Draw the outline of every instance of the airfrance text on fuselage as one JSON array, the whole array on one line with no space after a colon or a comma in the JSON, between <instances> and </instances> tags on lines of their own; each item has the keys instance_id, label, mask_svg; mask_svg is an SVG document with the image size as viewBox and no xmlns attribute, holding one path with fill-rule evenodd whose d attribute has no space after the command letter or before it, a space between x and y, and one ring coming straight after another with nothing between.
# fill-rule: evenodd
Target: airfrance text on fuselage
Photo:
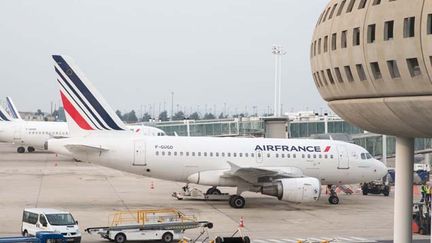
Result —
<instances>
[{"instance_id":1,"label":"airfrance text on fuselage","mask_svg":"<svg viewBox=\"0 0 432 243\"><path fill-rule=\"evenodd\" d=\"M324 150L325 151L322 150L320 146L298 146L280 145L256 145L255 150L256 151L278 151L295 152L327 152L330 150L330 146L326 146Z\"/></svg>"}]
</instances>

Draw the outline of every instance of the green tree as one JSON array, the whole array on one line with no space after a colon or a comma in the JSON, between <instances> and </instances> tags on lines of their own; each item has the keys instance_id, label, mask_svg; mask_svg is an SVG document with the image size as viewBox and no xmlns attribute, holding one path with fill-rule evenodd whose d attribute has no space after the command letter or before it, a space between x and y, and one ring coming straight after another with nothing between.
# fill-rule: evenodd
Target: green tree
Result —
<instances>
[{"instance_id":1,"label":"green tree","mask_svg":"<svg viewBox=\"0 0 432 243\"><path fill-rule=\"evenodd\" d=\"M167 111L166 110L162 112L159 114L159 120L162 121L167 121L169 120Z\"/></svg>"},{"instance_id":2,"label":"green tree","mask_svg":"<svg viewBox=\"0 0 432 243\"><path fill-rule=\"evenodd\" d=\"M130 111L129 113L125 113L123 117L125 121L129 123L133 123L138 121L138 119L134 110Z\"/></svg>"},{"instance_id":3,"label":"green tree","mask_svg":"<svg viewBox=\"0 0 432 243\"><path fill-rule=\"evenodd\" d=\"M185 115L183 111L179 111L176 113L175 114L173 118L173 120L183 120L185 119Z\"/></svg>"},{"instance_id":4,"label":"green tree","mask_svg":"<svg viewBox=\"0 0 432 243\"><path fill-rule=\"evenodd\" d=\"M228 116L224 115L223 111L222 114L221 112L218 118L221 119L228 118L226 117Z\"/></svg>"},{"instance_id":5,"label":"green tree","mask_svg":"<svg viewBox=\"0 0 432 243\"><path fill-rule=\"evenodd\" d=\"M189 119L194 120L199 120L200 118L199 114L196 112L192 113L189 117Z\"/></svg>"},{"instance_id":6,"label":"green tree","mask_svg":"<svg viewBox=\"0 0 432 243\"><path fill-rule=\"evenodd\" d=\"M147 122L151 119L152 119L151 115L150 114L146 112L147 113L143 114L142 120L143 122Z\"/></svg>"},{"instance_id":7,"label":"green tree","mask_svg":"<svg viewBox=\"0 0 432 243\"><path fill-rule=\"evenodd\" d=\"M120 110L116 110L116 112L115 112L120 119L123 120L123 116Z\"/></svg>"},{"instance_id":8,"label":"green tree","mask_svg":"<svg viewBox=\"0 0 432 243\"><path fill-rule=\"evenodd\" d=\"M215 119L216 119L215 115L214 115L211 113L207 113L204 115L204 119L208 120Z\"/></svg>"}]
</instances>

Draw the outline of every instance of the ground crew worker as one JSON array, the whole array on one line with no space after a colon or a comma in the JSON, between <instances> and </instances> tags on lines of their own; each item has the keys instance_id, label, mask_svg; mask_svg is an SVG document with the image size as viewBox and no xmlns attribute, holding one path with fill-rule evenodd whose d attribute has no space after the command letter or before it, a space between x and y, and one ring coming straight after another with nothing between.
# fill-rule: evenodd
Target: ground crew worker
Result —
<instances>
[{"instance_id":1,"label":"ground crew worker","mask_svg":"<svg viewBox=\"0 0 432 243\"><path fill-rule=\"evenodd\" d=\"M430 203L431 201L432 187L431 188L428 184L427 187L426 200L425 198L426 203Z\"/></svg>"},{"instance_id":2,"label":"ground crew worker","mask_svg":"<svg viewBox=\"0 0 432 243\"><path fill-rule=\"evenodd\" d=\"M420 202L424 202L426 199L428 192L429 194L429 189L427 185L425 184L427 183L423 183L421 187L421 193L422 197L420 201Z\"/></svg>"}]
</instances>

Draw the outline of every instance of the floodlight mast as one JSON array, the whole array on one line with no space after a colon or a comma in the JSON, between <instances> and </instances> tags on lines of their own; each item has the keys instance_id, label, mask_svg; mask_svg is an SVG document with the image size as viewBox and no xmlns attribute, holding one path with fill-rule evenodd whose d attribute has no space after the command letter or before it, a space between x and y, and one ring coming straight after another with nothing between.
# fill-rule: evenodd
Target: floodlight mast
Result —
<instances>
[{"instance_id":1,"label":"floodlight mast","mask_svg":"<svg viewBox=\"0 0 432 243\"><path fill-rule=\"evenodd\" d=\"M274 101L274 108L273 115L276 117L280 117L282 112L281 109L281 86L282 88L281 81L282 77L281 72L282 66L281 62L282 60L282 56L286 54L286 52L281 45L273 45L272 50L272 54L274 55L275 59L275 80Z\"/></svg>"}]
</instances>

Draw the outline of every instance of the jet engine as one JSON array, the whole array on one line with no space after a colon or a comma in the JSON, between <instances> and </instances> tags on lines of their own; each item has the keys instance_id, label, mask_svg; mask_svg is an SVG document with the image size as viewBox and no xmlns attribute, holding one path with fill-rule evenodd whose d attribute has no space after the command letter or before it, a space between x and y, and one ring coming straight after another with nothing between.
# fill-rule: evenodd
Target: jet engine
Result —
<instances>
[{"instance_id":1,"label":"jet engine","mask_svg":"<svg viewBox=\"0 0 432 243\"><path fill-rule=\"evenodd\" d=\"M283 179L275 181L271 184L263 186L261 190L262 194L276 197L280 200L299 203L318 201L321 191L321 184L319 180L315 178L309 177L305 178L291 178Z\"/></svg>"}]
</instances>

